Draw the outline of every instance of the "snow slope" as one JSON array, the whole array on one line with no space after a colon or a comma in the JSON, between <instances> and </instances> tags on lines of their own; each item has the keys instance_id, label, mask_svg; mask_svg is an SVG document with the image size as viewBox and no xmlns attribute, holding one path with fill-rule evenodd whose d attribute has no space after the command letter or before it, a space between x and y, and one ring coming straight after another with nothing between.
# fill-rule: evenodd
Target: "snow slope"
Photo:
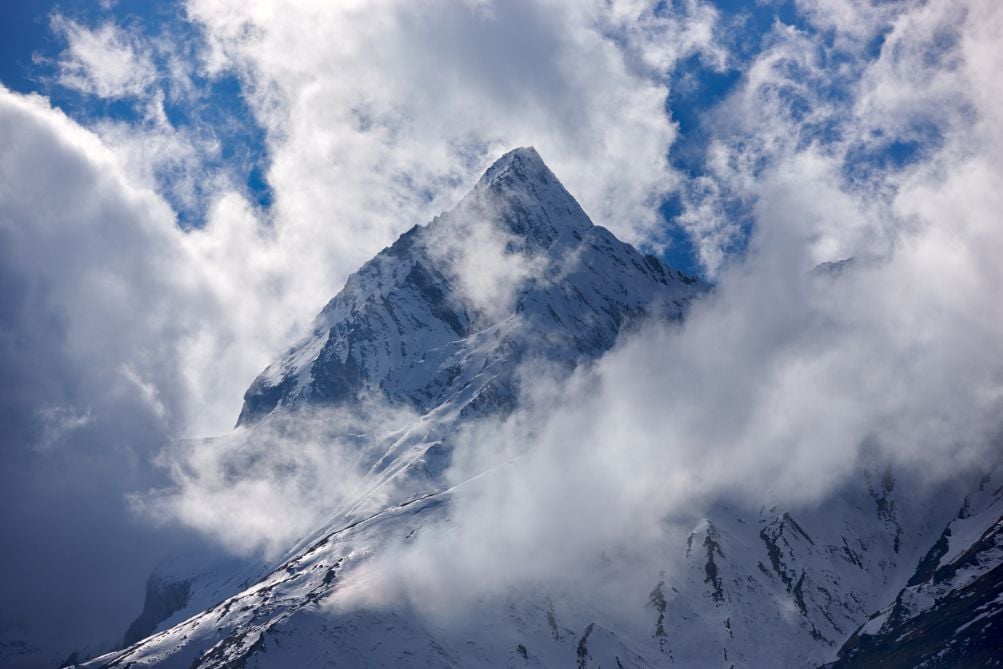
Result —
<instances>
[{"instance_id":1,"label":"snow slope","mask_svg":"<svg viewBox=\"0 0 1003 669\"><path fill-rule=\"evenodd\" d=\"M1003 472L997 469L981 481L977 490L967 497L956 517L947 524L939 538L919 563L913 576L889 605L878 611L847 640L832 668L878 666L939 668L1003 666Z\"/></svg>"}]
</instances>

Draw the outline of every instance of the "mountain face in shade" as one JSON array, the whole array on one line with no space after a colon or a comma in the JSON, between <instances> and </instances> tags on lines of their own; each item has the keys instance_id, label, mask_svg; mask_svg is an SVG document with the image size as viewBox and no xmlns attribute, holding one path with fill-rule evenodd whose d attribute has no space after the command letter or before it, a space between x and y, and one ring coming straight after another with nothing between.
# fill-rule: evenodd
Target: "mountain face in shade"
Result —
<instances>
[{"instance_id":1,"label":"mountain face in shade","mask_svg":"<svg viewBox=\"0 0 1003 669\"><path fill-rule=\"evenodd\" d=\"M1001 472L997 470L983 478L976 491L966 497L955 518L950 522L920 561L906 585L889 604L873 614L841 647L837 660L829 666L833 669L876 667L921 667L944 669L955 667L990 667L1003 665L1003 482Z\"/></svg>"},{"instance_id":2,"label":"mountain face in shade","mask_svg":"<svg viewBox=\"0 0 1003 669\"><path fill-rule=\"evenodd\" d=\"M349 278L344 288L320 313L308 335L262 373L247 392L236 432L242 439L345 409L363 423L372 403L402 407L415 418L389 433L356 435L364 475L357 492L272 564L180 565L150 577L147 606L129 633L130 647L86 662L83 667L816 667L835 662L835 666L982 666L999 657L1001 483L999 471L965 486L919 487L880 461L864 463L857 476L814 508L784 508L766 493L756 503L696 500L681 537L668 536L645 548L655 556L642 565L665 564L669 571L637 564L613 552L588 569L594 581L571 588L552 582L480 599L475 607L447 626L420 614L414 602L331 608L331 595L368 588L373 561L448 520L463 487L473 489L493 474L489 470L456 484L444 475L459 448L471 447L456 434L481 418L506 415L519 405L520 385L542 365L551 375L597 359L631 328L654 319L679 322L709 286L642 254L592 222L532 148L517 149L503 156L453 210L411 229ZM616 607L597 606L594 592L607 576L628 574L645 586L623 594Z\"/></svg>"}]
</instances>

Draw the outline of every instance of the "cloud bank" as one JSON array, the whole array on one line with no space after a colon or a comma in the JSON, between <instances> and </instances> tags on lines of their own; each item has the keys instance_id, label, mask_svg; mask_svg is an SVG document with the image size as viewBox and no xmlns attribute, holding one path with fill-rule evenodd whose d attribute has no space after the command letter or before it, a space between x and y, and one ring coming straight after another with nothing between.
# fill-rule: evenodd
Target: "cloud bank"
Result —
<instances>
[{"instance_id":1,"label":"cloud bank","mask_svg":"<svg viewBox=\"0 0 1003 669\"><path fill-rule=\"evenodd\" d=\"M68 116L44 98L0 90L0 229L3 279L2 314L4 526L11 546L0 568L23 577L4 582L4 633L64 656L73 648L115 639L140 607L145 575L165 552L191 544L192 537L133 515L128 499L172 481L187 491L184 471L154 466L154 457L179 439L223 433L232 428L245 387L304 327L358 265L405 230L452 204L496 155L514 145L537 143L579 193L588 194L591 213L625 235L659 243L658 219L652 209L674 180L665 158L674 130L666 115L664 71L686 53L718 58L711 42L715 11L696 3L662 14L644 6L595 4L490 5L385 3L372 7L325 3L277 12L263 3L190 3L179 13L186 29L145 34L141 22L55 14L50 25L65 48L35 63L54 69L48 86L74 93ZM263 210L228 166L220 166L225 119L203 112L213 87L232 78L240 82L239 102L252 109L270 164L264 177L275 199ZM210 494L177 511L188 524L205 529L197 514L220 499ZM225 495L213 469L200 473L205 490ZM200 212L194 225L180 210Z\"/></svg>"},{"instance_id":2,"label":"cloud bank","mask_svg":"<svg viewBox=\"0 0 1003 669\"><path fill-rule=\"evenodd\" d=\"M459 444L450 482L459 486L450 521L429 527L373 569L381 578L367 581L368 592L349 591L332 604L384 604L407 596L418 608L440 616L514 588L593 583L604 554L628 555L653 574L672 563L657 547L660 541L686 529L715 499L810 508L875 462L888 463L919 492L998 460L1003 410L1003 312L997 307L1003 232L999 224L1003 163L999 160L1002 120L994 103L995 69L1003 55L995 37L1003 16L993 5L972 3L961 13L953 3L928 3L894 15L880 55L861 70L840 133L816 135L809 127L827 114L845 116L847 101L828 101L804 86L811 112L803 116L783 90L793 70L777 59L796 59L818 78L825 73L803 60L806 44L819 47L808 34L777 27L773 45L751 65L748 77L720 109L720 115L754 129L755 141L727 123L719 149L726 170L714 176L749 200L756 225L745 254L722 265L713 295L698 303L682 325L653 326L628 338L596 364L564 380L529 371L519 411L505 420L474 428ZM917 118L936 125L937 140L908 161L865 171L854 151L878 138L910 136ZM850 34L846 48L861 49L869 37Z\"/></svg>"}]
</instances>

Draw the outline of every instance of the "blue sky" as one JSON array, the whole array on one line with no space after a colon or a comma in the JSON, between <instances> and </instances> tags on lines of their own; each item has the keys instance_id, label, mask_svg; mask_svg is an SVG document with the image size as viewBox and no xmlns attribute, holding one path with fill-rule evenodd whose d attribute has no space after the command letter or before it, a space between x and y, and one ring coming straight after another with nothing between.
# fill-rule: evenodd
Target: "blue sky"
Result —
<instances>
[{"instance_id":1,"label":"blue sky","mask_svg":"<svg viewBox=\"0 0 1003 669\"><path fill-rule=\"evenodd\" d=\"M692 359L659 358L728 372L723 377L763 382L692 387L730 407L738 386L751 408L741 416L796 442L784 429L810 431L830 417L828 399L861 378L866 401L841 407L861 430L912 436L928 416L957 427L975 444L995 403L1003 327L996 304L1003 240L996 232L1002 192L1000 11L995 0L900 2L809 0L631 2L378 2L359 11L349 3L233 4L208 1L7 2L0 11L0 365L6 375L0 391L0 520L8 538L0 572L22 574L0 585L0 640L25 639L63 651L118 635L142 603L143 579L166 552L200 546L222 519L194 502L179 513L151 517L157 494L178 482L156 460L185 439L226 433L237 417L243 392L259 372L304 331L354 270L407 229L454 205L493 160L514 146L533 145L591 217L616 235L718 285L719 300L689 332ZM858 258L839 285L806 281L818 264ZM762 411L781 399L805 410L780 427ZM676 378L674 370L652 363L651 388ZM784 394L809 369L814 393ZM758 454L762 445L737 428L736 440ZM942 379L903 390L898 379ZM805 461L780 451L777 468Z\"/></svg>"},{"instance_id":2,"label":"blue sky","mask_svg":"<svg viewBox=\"0 0 1003 669\"><path fill-rule=\"evenodd\" d=\"M266 178L269 167L267 132L250 111L245 98L247 80L231 68L209 74L196 65L207 44L204 26L191 20L183 4L124 1L104 3L70 1L18 3L5 11L0 81L15 91L41 93L85 126L108 120L143 125L143 101L136 98L108 98L65 85L60 79L60 58L68 47L68 36L53 24L56 16L93 28L110 23L143 40L166 39L171 49L154 51L152 57L160 76L166 76L167 57L179 56L192 66L188 73L193 90L183 97L167 97L162 108L168 122L181 132L209 134L218 146L197 156L200 169L227 176L244 190L250 201L267 211L274 196ZM793 1L752 3L722 0L710 4L717 9L718 46L728 51L725 63L698 51L680 59L664 77L669 91L665 111L679 131L665 157L669 165L690 179L706 173L706 151L714 123L708 114L741 83L745 66L766 48L779 26L788 26L817 40L818 56L832 69L848 66L857 72L878 57L886 29L877 25L865 49L852 53L834 44L835 29L812 24ZM909 164L921 154L923 147L936 143L937 124L928 120L920 123L907 137L884 136L845 154L845 178L858 181ZM652 241L664 245L663 258L674 267L709 278L707 265L702 262L692 232L677 219L686 207L679 191L666 193L657 209L662 219L661 232ZM174 172L166 168L157 178L161 193L171 202L181 227L203 226L214 192L199 182L181 197L173 186ZM727 255L741 256L752 225L746 200L722 193L715 206L738 226L724 246ZM842 79L805 81L823 100L838 101L856 81L852 74ZM838 117L811 129L810 141L823 143L842 140ZM679 10L666 4L654 10L668 15ZM790 99L788 109L797 110L798 99Z\"/></svg>"},{"instance_id":3,"label":"blue sky","mask_svg":"<svg viewBox=\"0 0 1003 669\"><path fill-rule=\"evenodd\" d=\"M172 45L172 56L179 51L182 58L194 61L203 40L198 27L186 20L184 6L176 3L153 3L125 0L113 3L106 9L99 3L72 1L66 2L41 2L15 3L5 16L0 80L13 91L43 93L57 106L85 125L108 119L141 125L144 119L137 100L116 98L109 99L60 84L58 59L67 47L67 38L53 25L53 17L59 16L89 27L112 23L147 39L167 39ZM206 169L229 171L246 187L249 197L260 206L267 207L271 197L264 175L267 168L267 155L263 131L255 122L243 99L240 82L232 73L206 78L194 69L190 72L198 99L167 99L163 108L169 123L179 129L198 129L210 132L221 144L217 153L202 157ZM170 175L163 175L162 192L171 200L182 227L203 225L205 200L201 197L190 203L171 198ZM165 54L159 53L153 56L158 69L166 68Z\"/></svg>"},{"instance_id":4,"label":"blue sky","mask_svg":"<svg viewBox=\"0 0 1003 669\"><path fill-rule=\"evenodd\" d=\"M105 3L72 1L16 3L5 10L0 63L0 80L13 91L43 93L57 106L85 125L110 120L139 124L144 122L138 99L103 98L62 84L59 77L59 59L67 47L67 36L52 25L56 15L93 28L110 22L145 39L165 38L193 64L205 45L202 27L188 19L184 5L171 3L149 3L133 0ZM671 92L665 111L678 126L679 134L666 158L671 165L688 176L703 174L708 130L704 115L728 95L741 80L743 64L761 50L766 39L778 22L811 32L814 26L804 21L793 2L751 3L724 0L714 3L727 30L722 33L733 58L724 68L698 53L683 59L667 76ZM245 101L239 76L232 71L206 76L194 67L191 72L198 99L167 100L163 109L170 124L181 130L208 130L220 143L217 153L201 156L204 169L228 172L246 188L249 199L267 210L273 196L266 180L268 153L265 132L257 123ZM674 221L682 206L678 195L669 194L658 209L665 219L664 234L669 241L663 257L670 264L692 274L705 274L688 232ZM209 192L188 201L172 196L169 173L161 176L161 192L170 200L182 227L203 225ZM914 144L889 142L889 150L861 154L861 161L871 163L908 158ZM742 218L742 203L723 204L729 217ZM746 241L743 233L729 246L731 252L740 253ZM157 68L167 67L162 53L154 57ZM660 11L671 13L670 5Z\"/></svg>"},{"instance_id":5,"label":"blue sky","mask_svg":"<svg viewBox=\"0 0 1003 669\"><path fill-rule=\"evenodd\" d=\"M193 66L189 72L194 94L164 101L166 120L181 132L208 133L220 144L215 150L198 156L201 169L227 174L246 191L249 200L267 211L274 197L267 181L269 158L266 132L248 108L240 75L230 69L208 75L195 65L206 45L203 25L191 20L183 4L130 1L99 3L72 1L18 3L5 10L0 66L0 81L14 91L43 93L57 106L85 125L111 120L135 124L144 123L141 99L105 98L64 85L60 80L60 57L67 49L67 36L52 23L56 15L91 28L111 23L145 40L166 39L173 48L153 54L154 64L165 77L166 57L179 54ZM817 39L819 56L830 61L828 67L850 66L858 70L878 57L886 29L878 25L866 48L854 54L833 45L835 31L809 22L793 0L755 3L721 0L711 3L717 10L718 39L729 55L725 64L698 52L683 58L664 77L670 91L664 110L679 130L665 160L689 179L706 173L706 151L713 123L708 114L741 83L745 65L761 53L779 26L789 26ZM846 154L844 170L847 179L859 180L909 164L938 139L936 122L922 122L906 137L882 136ZM709 278L690 231L677 220L685 206L679 192L668 192L657 209L663 221L658 243L664 243L663 257L671 266ZM213 192L199 184L187 198L173 193L171 171L157 175L161 193L171 202L181 227L202 227ZM752 225L747 202L724 194L717 204L723 214L740 226L725 246L728 255L742 255ZM852 75L844 79L808 82L822 98L837 102L855 82ZM812 129L811 141L825 142L841 140L838 118ZM669 14L677 10L666 4L654 11ZM797 109L798 100L791 99L789 109Z\"/></svg>"}]
</instances>

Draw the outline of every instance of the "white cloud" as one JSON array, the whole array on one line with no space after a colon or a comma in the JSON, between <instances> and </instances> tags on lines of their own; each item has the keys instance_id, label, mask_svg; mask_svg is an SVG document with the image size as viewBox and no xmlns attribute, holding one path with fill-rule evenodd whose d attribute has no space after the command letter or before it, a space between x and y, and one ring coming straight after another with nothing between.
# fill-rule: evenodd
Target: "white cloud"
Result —
<instances>
[{"instance_id":1,"label":"white cloud","mask_svg":"<svg viewBox=\"0 0 1003 669\"><path fill-rule=\"evenodd\" d=\"M601 555L623 550L643 563L648 574L673 565L664 552L649 552L651 538L673 531L672 519L700 514L715 499L737 500L754 508L765 502L791 507L816 505L876 457L915 484L914 493L997 459L1003 401L1003 312L998 307L1003 236L998 213L1003 205L1003 150L995 71L1003 52L996 37L1003 14L993 3L970 3L962 24L954 24L954 3L919 5L898 17L885 53L863 71L845 136L831 144L798 141L817 115L841 114L837 104L808 91L808 115L791 114L780 91L790 70L774 67L779 60L800 62L814 78L827 76L820 65L800 56L812 42L803 32L783 31L721 113L729 114L721 149L728 167L716 175L725 187L750 197L756 224L747 254L722 266L714 295L697 306L681 326L648 328L569 381L542 379L538 371L518 413L500 423L481 426L460 441L452 483L508 462L460 491L450 521L426 530L375 568L384 579L367 596L381 602L407 595L420 609L454 608L515 587L572 582L594 584ZM914 164L880 173L877 184L845 179L844 164L849 147L895 114L907 116L919 110L932 115L944 130L939 143ZM959 38L943 60L929 60L931 27L951 25ZM856 257L838 273L812 271L820 261ZM755 141L733 135L736 125L757 129ZM883 91L895 92L877 109L870 102ZM951 104L930 103L950 91Z\"/></svg>"},{"instance_id":2,"label":"white cloud","mask_svg":"<svg viewBox=\"0 0 1003 669\"><path fill-rule=\"evenodd\" d=\"M514 146L535 144L594 219L633 241L657 241L660 235L656 204L676 182L665 157L675 133L665 113L665 73L677 59L699 49L708 49L715 16L701 5L687 5L659 19L649 10L613 3L500 3L496 4L383 2L363 8L350 3L299 4L279 12L266 3L190 3L189 11L205 28L213 47L205 54L209 69L232 68L244 75L251 104L268 133L272 164L267 176L277 195L274 209L279 251L314 269L312 277L298 277L300 294L314 307L331 294L352 270L409 227L451 206L492 159Z\"/></svg>"},{"instance_id":3,"label":"white cloud","mask_svg":"<svg viewBox=\"0 0 1003 669\"><path fill-rule=\"evenodd\" d=\"M543 268L542 261L508 249L519 240L491 224L490 213L485 213L480 217L467 219L462 226L441 230L441 234L430 237L429 252L432 259L447 269L450 276L456 281L459 297L492 322L511 313L518 292L529 278L539 275Z\"/></svg>"},{"instance_id":4,"label":"white cloud","mask_svg":"<svg viewBox=\"0 0 1003 669\"><path fill-rule=\"evenodd\" d=\"M179 442L161 453L158 462L171 471L172 485L153 495L145 492L132 498L139 511L168 522L182 522L204 533L236 553L257 553L274 559L329 515L347 510L345 506L357 500L363 491L363 483L375 484L364 478L368 465L359 444L392 443L416 417L404 408L390 408L374 402L350 412L332 409L300 412L290 417L276 416L256 425L252 431L243 427L215 439Z\"/></svg>"},{"instance_id":5,"label":"white cloud","mask_svg":"<svg viewBox=\"0 0 1003 669\"><path fill-rule=\"evenodd\" d=\"M157 72L149 53L142 45L140 41L124 29L111 22L92 28L55 13L52 18L52 29L68 41L68 47L58 61L59 72L58 81L64 86L103 98L116 99L142 96L157 79Z\"/></svg>"},{"instance_id":6,"label":"white cloud","mask_svg":"<svg viewBox=\"0 0 1003 669\"><path fill-rule=\"evenodd\" d=\"M41 99L0 91L0 229L5 291L0 304L9 338L0 338L9 391L3 391L4 443L25 445L5 452L4 481L8 500L4 524L13 542L33 549L5 554L6 569L26 576L5 589L4 602L18 602L16 615L47 648L113 636L140 606L141 583L153 561L180 539L167 528L145 528L127 513L124 494L165 483L150 458L177 438L229 430L249 382L340 287L347 275L399 233L450 206L496 156L515 145L537 144L598 220L637 240L658 235L654 204L673 184L665 156L674 131L664 112L666 90L660 71L685 51L705 46L713 15L695 10L687 21L643 19L644 33L634 31L629 12L616 19L598 4L483 6L394 3L363 7L341 3L299 4L277 12L263 4L190 5L210 44L200 65L211 78L230 68L242 76L246 96L267 133L275 206L267 216L255 210L228 181L200 168L214 152L211 129L173 127L164 111L168 103L198 104L186 53L107 21L95 27L56 15L52 26L68 45L58 60L58 83L83 93L134 105L140 123L104 120L85 130ZM186 496L164 500L190 525L219 534L222 526L206 507L254 510L235 525L252 538L244 543L224 531L231 546L272 549L253 522L256 513L298 529L313 516L276 502L300 487L222 486L209 462L201 480L193 481L174 468ZM157 188L183 203L193 198L194 182L211 192L204 226L184 233ZM88 577L81 581L51 562L72 551ZM327 462L319 444L294 461L309 468ZM45 439L45 462L26 452ZM255 489L263 493L252 505L240 497ZM670 34L682 36L680 51L668 47ZM103 601L101 616L88 614L94 601Z\"/></svg>"},{"instance_id":7,"label":"white cloud","mask_svg":"<svg viewBox=\"0 0 1003 669\"><path fill-rule=\"evenodd\" d=\"M157 195L131 186L118 159L98 139L37 97L24 97L0 88L0 274L2 278L0 357L5 374L4 390L0 392L0 435L4 498L3 523L10 546L31 547L4 553L3 569L23 576L4 585L4 624L12 618L31 628L28 640L65 657L73 645L99 642L120 632L121 625L136 609L141 591L133 589L161 555L164 544L176 543L178 533L140 528L124 509L123 491L159 480L149 460L186 421L185 389L177 362L183 341L207 306L170 210ZM64 567L68 552L86 578ZM88 602L107 602L97 614ZM129 547L113 553L106 547L117 544Z\"/></svg>"},{"instance_id":8,"label":"white cloud","mask_svg":"<svg viewBox=\"0 0 1003 669\"><path fill-rule=\"evenodd\" d=\"M76 123L39 96L24 96L0 88L0 279L0 363L6 374L0 394L0 457L4 498L2 523L11 545L25 549L4 552L3 569L23 576L4 585L0 623L26 626L26 640L63 658L75 647L117 641L128 622L142 607L143 581L166 553L192 545L193 537L177 525L156 527L130 510L126 494L165 486L170 478L154 459L180 437L228 431L238 414L242 393L273 352L292 337L279 292L268 288L277 271L267 230L244 199L233 192L217 198L207 227L186 234L177 224L174 211L149 185L124 147L138 141L119 126L124 142L112 144ZM65 570L65 554L74 554L75 570Z\"/></svg>"}]
</instances>

